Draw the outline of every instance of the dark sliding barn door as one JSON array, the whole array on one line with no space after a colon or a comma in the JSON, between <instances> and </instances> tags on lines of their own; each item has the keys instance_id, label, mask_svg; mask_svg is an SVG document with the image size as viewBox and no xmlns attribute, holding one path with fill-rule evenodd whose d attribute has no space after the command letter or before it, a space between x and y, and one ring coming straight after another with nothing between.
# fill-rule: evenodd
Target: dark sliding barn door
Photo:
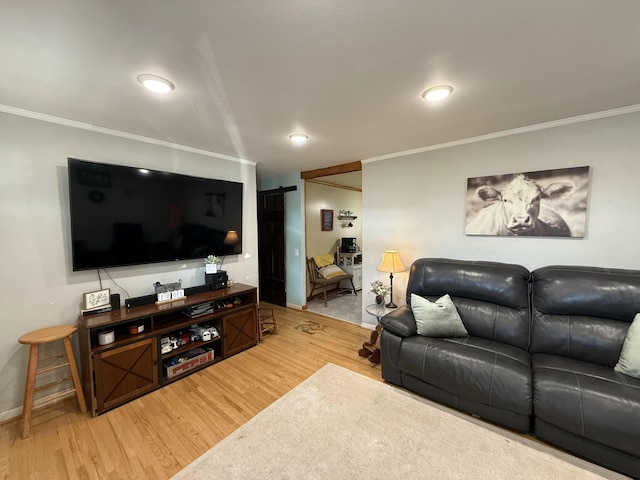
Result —
<instances>
[{"instance_id":1,"label":"dark sliding barn door","mask_svg":"<svg viewBox=\"0 0 640 480\"><path fill-rule=\"evenodd\" d=\"M282 306L286 306L286 298L285 275L286 270L285 257L285 192L295 190L296 186L266 191L258 192L258 239L259 269L259 284L260 300Z\"/></svg>"}]
</instances>

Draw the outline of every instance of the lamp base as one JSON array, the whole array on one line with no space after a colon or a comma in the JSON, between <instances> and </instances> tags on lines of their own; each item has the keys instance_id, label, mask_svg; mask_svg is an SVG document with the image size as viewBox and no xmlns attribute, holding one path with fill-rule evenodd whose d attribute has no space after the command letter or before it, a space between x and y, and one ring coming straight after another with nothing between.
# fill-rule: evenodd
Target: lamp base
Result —
<instances>
[{"instance_id":1,"label":"lamp base","mask_svg":"<svg viewBox=\"0 0 640 480\"><path fill-rule=\"evenodd\" d=\"M384 306L387 308L397 308L398 306L394 303L391 301L389 303Z\"/></svg>"}]
</instances>

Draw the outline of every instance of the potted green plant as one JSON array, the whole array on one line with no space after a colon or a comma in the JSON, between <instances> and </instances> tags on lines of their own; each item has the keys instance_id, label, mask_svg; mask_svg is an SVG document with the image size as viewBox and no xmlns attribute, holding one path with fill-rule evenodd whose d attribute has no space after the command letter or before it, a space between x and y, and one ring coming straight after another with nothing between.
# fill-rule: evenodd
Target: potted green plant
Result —
<instances>
[{"instance_id":1,"label":"potted green plant","mask_svg":"<svg viewBox=\"0 0 640 480\"><path fill-rule=\"evenodd\" d=\"M205 259L205 272L206 274L210 274L217 273L218 266L219 260L217 256L213 255L208 255Z\"/></svg>"}]
</instances>

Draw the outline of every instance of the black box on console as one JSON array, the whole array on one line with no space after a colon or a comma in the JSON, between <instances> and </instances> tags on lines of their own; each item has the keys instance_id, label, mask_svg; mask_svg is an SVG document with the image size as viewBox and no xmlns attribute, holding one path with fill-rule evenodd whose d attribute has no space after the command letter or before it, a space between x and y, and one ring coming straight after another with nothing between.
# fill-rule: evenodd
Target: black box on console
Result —
<instances>
[{"instance_id":1,"label":"black box on console","mask_svg":"<svg viewBox=\"0 0 640 480\"><path fill-rule=\"evenodd\" d=\"M149 295L138 297L129 298L125 300L125 307L130 308L154 303L157 301L157 297L154 293L154 295Z\"/></svg>"},{"instance_id":2,"label":"black box on console","mask_svg":"<svg viewBox=\"0 0 640 480\"><path fill-rule=\"evenodd\" d=\"M190 287L188 287L184 289L185 296L189 296L194 294L201 293L208 291L212 290L211 289L209 285L203 284L205 285L201 285Z\"/></svg>"},{"instance_id":3,"label":"black box on console","mask_svg":"<svg viewBox=\"0 0 640 480\"><path fill-rule=\"evenodd\" d=\"M227 287L228 277L227 272L221 270L216 273L212 274L205 274L205 284L210 286L210 290L215 290L222 289Z\"/></svg>"}]
</instances>

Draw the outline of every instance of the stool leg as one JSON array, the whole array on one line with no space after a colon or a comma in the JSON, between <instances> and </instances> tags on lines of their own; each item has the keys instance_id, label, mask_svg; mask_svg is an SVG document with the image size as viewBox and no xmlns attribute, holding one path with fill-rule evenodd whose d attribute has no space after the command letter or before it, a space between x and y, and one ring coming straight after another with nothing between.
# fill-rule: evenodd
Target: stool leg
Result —
<instances>
[{"instance_id":1,"label":"stool leg","mask_svg":"<svg viewBox=\"0 0 640 480\"><path fill-rule=\"evenodd\" d=\"M38 344L31 344L30 347L29 358L23 405L23 430L22 437L27 438L30 433L31 419L32 415L35 391L36 376L38 360L39 346Z\"/></svg>"},{"instance_id":2,"label":"stool leg","mask_svg":"<svg viewBox=\"0 0 640 480\"><path fill-rule=\"evenodd\" d=\"M73 353L70 341L68 337L63 339L64 346L65 352L69 366L70 371L76 394L78 400L81 413L86 413L87 411L85 400L78 374L76 364Z\"/></svg>"}]
</instances>

